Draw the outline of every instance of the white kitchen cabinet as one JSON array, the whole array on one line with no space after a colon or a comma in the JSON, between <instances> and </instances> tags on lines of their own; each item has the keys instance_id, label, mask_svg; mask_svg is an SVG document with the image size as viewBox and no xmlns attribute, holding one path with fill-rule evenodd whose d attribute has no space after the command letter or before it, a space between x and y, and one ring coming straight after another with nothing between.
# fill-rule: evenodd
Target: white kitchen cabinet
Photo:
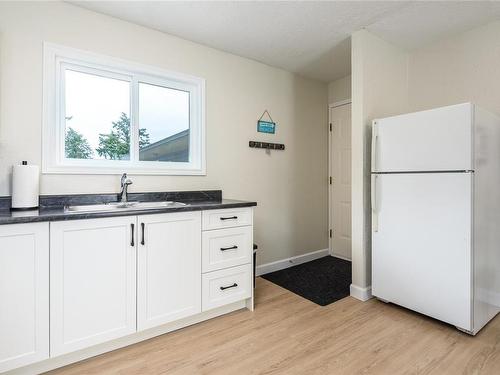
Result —
<instances>
[{"instance_id":1,"label":"white kitchen cabinet","mask_svg":"<svg viewBox=\"0 0 500 375\"><path fill-rule=\"evenodd\" d=\"M16 224L0 226L0 372L6 371L45 359L49 357L49 223L31 223L29 224Z\"/></svg>"},{"instance_id":2,"label":"white kitchen cabinet","mask_svg":"<svg viewBox=\"0 0 500 375\"><path fill-rule=\"evenodd\" d=\"M138 330L146 329L187 317L201 312L201 212L181 212L177 213L146 215L138 217L138 231L137 306L137 322Z\"/></svg>"},{"instance_id":3,"label":"white kitchen cabinet","mask_svg":"<svg viewBox=\"0 0 500 375\"><path fill-rule=\"evenodd\" d=\"M76 219L46 223L0 225L0 373L25 366L23 373L33 373L71 363L76 358L82 359L127 345L245 307L253 310L252 266L253 210L247 207L239 208L89 219Z\"/></svg>"},{"instance_id":4,"label":"white kitchen cabinet","mask_svg":"<svg viewBox=\"0 0 500 375\"><path fill-rule=\"evenodd\" d=\"M51 223L50 239L51 243L50 264L50 344L52 357L87 347L136 332L136 216L64 221Z\"/></svg>"}]
</instances>

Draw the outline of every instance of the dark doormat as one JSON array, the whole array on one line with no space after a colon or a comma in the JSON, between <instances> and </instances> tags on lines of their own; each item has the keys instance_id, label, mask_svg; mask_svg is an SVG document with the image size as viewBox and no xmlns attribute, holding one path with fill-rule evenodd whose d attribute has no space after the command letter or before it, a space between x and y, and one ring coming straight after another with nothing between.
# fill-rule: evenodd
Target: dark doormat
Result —
<instances>
[{"instance_id":1,"label":"dark doormat","mask_svg":"<svg viewBox=\"0 0 500 375\"><path fill-rule=\"evenodd\" d=\"M265 279L274 283L319 305L324 306L346 297L350 294L351 274L351 262L330 256L326 256L315 260L278 271L266 274L261 276Z\"/></svg>"}]
</instances>

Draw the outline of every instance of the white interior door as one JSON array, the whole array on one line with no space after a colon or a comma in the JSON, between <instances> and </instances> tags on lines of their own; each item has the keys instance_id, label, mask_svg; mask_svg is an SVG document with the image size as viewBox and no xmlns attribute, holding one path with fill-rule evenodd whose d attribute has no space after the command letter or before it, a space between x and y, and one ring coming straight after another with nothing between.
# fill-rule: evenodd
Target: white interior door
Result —
<instances>
[{"instance_id":1,"label":"white interior door","mask_svg":"<svg viewBox=\"0 0 500 375\"><path fill-rule=\"evenodd\" d=\"M330 108L330 122L331 126L329 148L330 190L330 198L329 211L331 236L330 239L330 252L332 255L347 259L351 259L351 104L346 104L341 106Z\"/></svg>"},{"instance_id":2,"label":"white interior door","mask_svg":"<svg viewBox=\"0 0 500 375\"><path fill-rule=\"evenodd\" d=\"M381 172L432 171L449 171L472 170L472 107L470 103L462 104L386 118L374 121L372 132L372 171Z\"/></svg>"},{"instance_id":3,"label":"white interior door","mask_svg":"<svg viewBox=\"0 0 500 375\"><path fill-rule=\"evenodd\" d=\"M423 173L421 174L383 174L372 177L372 223L372 294L378 297L452 324L467 330L471 329L471 257L472 173Z\"/></svg>"}]
</instances>

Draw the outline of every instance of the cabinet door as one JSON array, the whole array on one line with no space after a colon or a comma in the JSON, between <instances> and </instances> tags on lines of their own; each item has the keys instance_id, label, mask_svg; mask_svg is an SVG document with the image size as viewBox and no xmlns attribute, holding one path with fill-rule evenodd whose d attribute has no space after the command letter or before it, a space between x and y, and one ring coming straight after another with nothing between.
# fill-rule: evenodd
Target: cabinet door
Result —
<instances>
[{"instance_id":1,"label":"cabinet door","mask_svg":"<svg viewBox=\"0 0 500 375\"><path fill-rule=\"evenodd\" d=\"M145 329L163 324L201 312L201 212L183 212L176 213L138 216L138 298L137 309L139 330Z\"/></svg>"},{"instance_id":2,"label":"cabinet door","mask_svg":"<svg viewBox=\"0 0 500 375\"><path fill-rule=\"evenodd\" d=\"M48 358L49 354L49 223L34 223L32 224L17 224L0 226L0 356L0 372L6 371Z\"/></svg>"},{"instance_id":3,"label":"cabinet door","mask_svg":"<svg viewBox=\"0 0 500 375\"><path fill-rule=\"evenodd\" d=\"M51 357L97 344L136 332L136 217L118 217L86 220L79 220L51 223L50 287Z\"/></svg>"}]
</instances>

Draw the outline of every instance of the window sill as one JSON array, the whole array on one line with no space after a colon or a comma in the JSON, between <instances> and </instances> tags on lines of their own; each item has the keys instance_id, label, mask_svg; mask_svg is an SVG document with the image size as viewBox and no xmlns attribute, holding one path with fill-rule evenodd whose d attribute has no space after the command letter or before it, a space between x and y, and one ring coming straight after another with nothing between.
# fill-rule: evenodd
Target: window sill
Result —
<instances>
[{"instance_id":1,"label":"window sill","mask_svg":"<svg viewBox=\"0 0 500 375\"><path fill-rule=\"evenodd\" d=\"M191 168L160 168L162 167L153 168L130 166L125 165L122 167L94 167L72 166L46 166L42 167L42 174L57 174L88 175L120 175L126 172L127 173L133 175L169 175L173 176L178 175L198 175L202 176L206 175L206 170L204 167L199 169Z\"/></svg>"}]
</instances>

